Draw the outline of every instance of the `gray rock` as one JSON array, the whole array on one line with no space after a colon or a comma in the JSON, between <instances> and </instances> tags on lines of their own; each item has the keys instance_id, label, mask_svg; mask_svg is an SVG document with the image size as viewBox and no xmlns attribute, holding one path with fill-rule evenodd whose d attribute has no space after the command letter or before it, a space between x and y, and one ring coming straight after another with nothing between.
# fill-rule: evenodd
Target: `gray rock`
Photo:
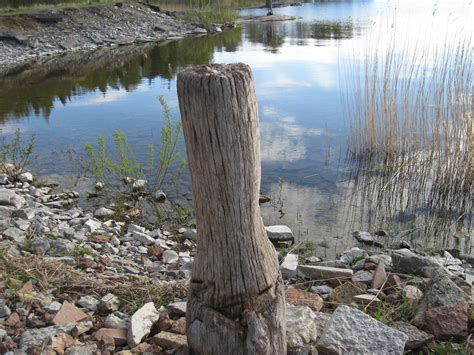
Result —
<instances>
[{"instance_id":1,"label":"gray rock","mask_svg":"<svg viewBox=\"0 0 474 355\"><path fill-rule=\"evenodd\" d=\"M367 245L379 247L383 247L384 246L380 243L376 241L376 240L370 233L362 231L357 231L353 233L353 236L359 243Z\"/></svg>"},{"instance_id":2,"label":"gray rock","mask_svg":"<svg viewBox=\"0 0 474 355\"><path fill-rule=\"evenodd\" d=\"M17 194L13 191L9 189L4 188L0 188L0 205L13 206L17 209L20 209L26 202L26 200L21 196Z\"/></svg>"},{"instance_id":3,"label":"gray rock","mask_svg":"<svg viewBox=\"0 0 474 355\"><path fill-rule=\"evenodd\" d=\"M162 262L166 264L173 264L179 261L179 254L172 250L165 250L162 255Z\"/></svg>"},{"instance_id":4,"label":"gray rock","mask_svg":"<svg viewBox=\"0 0 474 355\"><path fill-rule=\"evenodd\" d=\"M99 304L100 302L99 300L92 296L86 295L87 296L82 296L77 302L78 305L91 311L96 312Z\"/></svg>"},{"instance_id":5,"label":"gray rock","mask_svg":"<svg viewBox=\"0 0 474 355\"><path fill-rule=\"evenodd\" d=\"M50 311L52 312L56 312L60 310L62 306L62 304L61 303L57 301L54 301L46 307L45 308Z\"/></svg>"},{"instance_id":6,"label":"gray rock","mask_svg":"<svg viewBox=\"0 0 474 355\"><path fill-rule=\"evenodd\" d=\"M204 28L197 27L191 32L194 34L207 34L208 31Z\"/></svg>"},{"instance_id":7,"label":"gray rock","mask_svg":"<svg viewBox=\"0 0 474 355\"><path fill-rule=\"evenodd\" d=\"M115 212L113 210L103 207L96 209L94 213L94 216L98 218L103 218L113 216Z\"/></svg>"},{"instance_id":8,"label":"gray rock","mask_svg":"<svg viewBox=\"0 0 474 355\"><path fill-rule=\"evenodd\" d=\"M287 342L288 350L293 350L303 347L304 345L317 340L317 330L315 313L307 306L297 306L287 305L286 309L287 327L286 333L287 335Z\"/></svg>"},{"instance_id":9,"label":"gray rock","mask_svg":"<svg viewBox=\"0 0 474 355\"><path fill-rule=\"evenodd\" d=\"M280 266L280 269L283 277L288 278L296 276L297 272L298 264L298 255L290 253L284 257L283 261Z\"/></svg>"},{"instance_id":10,"label":"gray rock","mask_svg":"<svg viewBox=\"0 0 474 355\"><path fill-rule=\"evenodd\" d=\"M81 345L74 345L70 347L67 348L64 353L66 355L89 355L96 354L98 349L97 344L93 343L87 343L89 344Z\"/></svg>"},{"instance_id":11,"label":"gray rock","mask_svg":"<svg viewBox=\"0 0 474 355\"><path fill-rule=\"evenodd\" d=\"M76 248L76 244L73 242L65 239L59 238L55 241L54 253L60 255L66 255L70 254L74 252Z\"/></svg>"},{"instance_id":12,"label":"gray rock","mask_svg":"<svg viewBox=\"0 0 474 355\"><path fill-rule=\"evenodd\" d=\"M130 321L130 317L126 314L118 311L107 316L105 320L104 325L106 328L119 329L127 329L129 325Z\"/></svg>"},{"instance_id":13,"label":"gray rock","mask_svg":"<svg viewBox=\"0 0 474 355\"><path fill-rule=\"evenodd\" d=\"M84 226L89 232L93 233L102 228L102 223L96 220L92 219L88 219L84 224Z\"/></svg>"},{"instance_id":14,"label":"gray rock","mask_svg":"<svg viewBox=\"0 0 474 355\"><path fill-rule=\"evenodd\" d=\"M30 220L34 218L36 214L35 210L31 208L26 208L24 209L19 209L14 211L13 214L14 217L26 220Z\"/></svg>"},{"instance_id":15,"label":"gray rock","mask_svg":"<svg viewBox=\"0 0 474 355\"><path fill-rule=\"evenodd\" d=\"M23 183L29 183L33 182L34 178L32 174L29 172L23 172L25 173L21 173L18 177L19 178L17 179Z\"/></svg>"},{"instance_id":16,"label":"gray rock","mask_svg":"<svg viewBox=\"0 0 474 355\"><path fill-rule=\"evenodd\" d=\"M4 206L0 206L0 231L2 231L10 227L12 222L11 219L12 213L12 209L8 207Z\"/></svg>"},{"instance_id":17,"label":"gray rock","mask_svg":"<svg viewBox=\"0 0 474 355\"><path fill-rule=\"evenodd\" d=\"M425 323L425 313L430 309L438 307L445 306L457 303L468 303L470 297L451 280L447 272L442 267L434 270L432 277L425 292L423 299L421 300L411 323L421 328Z\"/></svg>"},{"instance_id":18,"label":"gray rock","mask_svg":"<svg viewBox=\"0 0 474 355\"><path fill-rule=\"evenodd\" d=\"M128 329L127 341L129 346L132 348L136 346L142 342L143 338L149 334L154 324L159 320L160 314L156 309L152 301L143 306L136 312L132 315Z\"/></svg>"},{"instance_id":19,"label":"gray rock","mask_svg":"<svg viewBox=\"0 0 474 355\"><path fill-rule=\"evenodd\" d=\"M406 342L405 346L405 350L410 350L419 348L424 345L430 342L434 339L434 336L425 332L410 324L405 322L394 322L391 327L403 333L408 336L408 340Z\"/></svg>"},{"instance_id":20,"label":"gray rock","mask_svg":"<svg viewBox=\"0 0 474 355\"><path fill-rule=\"evenodd\" d=\"M99 312L104 313L108 313L112 312L117 311L120 305L120 301L118 297L110 293L108 293L101 299L99 304L98 307Z\"/></svg>"},{"instance_id":21,"label":"gray rock","mask_svg":"<svg viewBox=\"0 0 474 355\"><path fill-rule=\"evenodd\" d=\"M337 268L324 266L300 265L298 265L298 275L312 280L321 280L339 278L351 278L353 274L353 270L349 269Z\"/></svg>"},{"instance_id":22,"label":"gray rock","mask_svg":"<svg viewBox=\"0 0 474 355\"><path fill-rule=\"evenodd\" d=\"M155 243L155 239L154 239L146 234L141 232L135 231L131 233L131 234L134 239L138 241L142 244L146 245L150 245Z\"/></svg>"},{"instance_id":23,"label":"gray rock","mask_svg":"<svg viewBox=\"0 0 474 355\"><path fill-rule=\"evenodd\" d=\"M135 232L146 233L146 229L143 227L133 224L129 224L127 228L127 233L133 233Z\"/></svg>"},{"instance_id":24,"label":"gray rock","mask_svg":"<svg viewBox=\"0 0 474 355\"><path fill-rule=\"evenodd\" d=\"M324 331L318 343L318 351L329 354L344 354L348 353L355 354L403 354L405 343L408 338L407 335L395 329L389 327L358 310L344 305L340 305L333 314Z\"/></svg>"},{"instance_id":25,"label":"gray rock","mask_svg":"<svg viewBox=\"0 0 474 355\"><path fill-rule=\"evenodd\" d=\"M32 240L31 247L31 251L32 253L41 255L45 253L50 250L50 242L47 238L37 237Z\"/></svg>"},{"instance_id":26,"label":"gray rock","mask_svg":"<svg viewBox=\"0 0 474 355\"><path fill-rule=\"evenodd\" d=\"M0 185L6 185L10 183L9 180L9 178L7 174L5 174L1 173L0 176Z\"/></svg>"},{"instance_id":27,"label":"gray rock","mask_svg":"<svg viewBox=\"0 0 474 355\"><path fill-rule=\"evenodd\" d=\"M358 271L352 276L352 281L355 282L360 282L369 285L372 283L373 275L370 271L362 270Z\"/></svg>"},{"instance_id":28,"label":"gray rock","mask_svg":"<svg viewBox=\"0 0 474 355\"><path fill-rule=\"evenodd\" d=\"M173 314L180 316L184 316L186 315L187 303L186 301L181 301L183 302L178 302L172 303L166 306L170 313Z\"/></svg>"},{"instance_id":29,"label":"gray rock","mask_svg":"<svg viewBox=\"0 0 474 355\"><path fill-rule=\"evenodd\" d=\"M351 264L360 259L365 257L366 253L365 251L357 247L354 247L349 250L346 250L341 256L339 260L343 263L346 264Z\"/></svg>"},{"instance_id":30,"label":"gray rock","mask_svg":"<svg viewBox=\"0 0 474 355\"><path fill-rule=\"evenodd\" d=\"M315 322L317 330L317 339L319 340L331 318L331 314L319 312L315 312L317 313L314 313L315 317Z\"/></svg>"},{"instance_id":31,"label":"gray rock","mask_svg":"<svg viewBox=\"0 0 474 355\"><path fill-rule=\"evenodd\" d=\"M11 314L11 310L10 309L6 304L5 300L4 299L0 299L0 318L4 318L10 315Z\"/></svg>"},{"instance_id":32,"label":"gray rock","mask_svg":"<svg viewBox=\"0 0 474 355\"><path fill-rule=\"evenodd\" d=\"M434 268L439 268L439 265L430 259L426 257L416 254L408 249L400 249L392 252L392 258L394 271L400 273L404 273L417 275L426 277L430 277L430 276Z\"/></svg>"},{"instance_id":33,"label":"gray rock","mask_svg":"<svg viewBox=\"0 0 474 355\"><path fill-rule=\"evenodd\" d=\"M14 227L10 227L2 232L3 235L11 240L12 240L19 244L24 244L26 240L26 237L25 232L18 228Z\"/></svg>"},{"instance_id":34,"label":"gray rock","mask_svg":"<svg viewBox=\"0 0 474 355\"><path fill-rule=\"evenodd\" d=\"M185 238L193 241L197 241L197 230L192 228L186 228L183 232L184 239Z\"/></svg>"},{"instance_id":35,"label":"gray rock","mask_svg":"<svg viewBox=\"0 0 474 355\"><path fill-rule=\"evenodd\" d=\"M282 225L272 225L274 226L269 226L265 227L266 232L268 237L273 244L277 244L281 242L289 242L294 243L294 236L291 230L288 226Z\"/></svg>"},{"instance_id":36,"label":"gray rock","mask_svg":"<svg viewBox=\"0 0 474 355\"><path fill-rule=\"evenodd\" d=\"M392 257L388 255L381 254L379 255L372 255L367 257L366 260L374 263L377 264L380 262L383 262L385 266L391 266L392 264Z\"/></svg>"},{"instance_id":37,"label":"gray rock","mask_svg":"<svg viewBox=\"0 0 474 355\"><path fill-rule=\"evenodd\" d=\"M147 184L147 181L143 179L139 179L135 181L134 180L132 187L133 190L135 191L139 191L144 190Z\"/></svg>"},{"instance_id":38,"label":"gray rock","mask_svg":"<svg viewBox=\"0 0 474 355\"><path fill-rule=\"evenodd\" d=\"M330 294L333 290L333 288L329 286L325 285L321 285L317 286L312 286L310 289L310 291L318 294Z\"/></svg>"},{"instance_id":39,"label":"gray rock","mask_svg":"<svg viewBox=\"0 0 474 355\"><path fill-rule=\"evenodd\" d=\"M41 328L26 329L22 334L20 338L19 345L20 350L24 350L25 351L34 346L41 347L51 339L49 338L56 336L61 333L69 333L74 327L76 323L71 323L63 326L52 326Z\"/></svg>"}]
</instances>

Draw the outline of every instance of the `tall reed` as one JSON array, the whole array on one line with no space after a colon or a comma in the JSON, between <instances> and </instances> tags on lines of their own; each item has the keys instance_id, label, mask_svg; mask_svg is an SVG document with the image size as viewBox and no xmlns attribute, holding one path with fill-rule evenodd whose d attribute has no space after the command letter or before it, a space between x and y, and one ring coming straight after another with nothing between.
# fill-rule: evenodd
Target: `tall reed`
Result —
<instances>
[{"instance_id":1,"label":"tall reed","mask_svg":"<svg viewBox=\"0 0 474 355\"><path fill-rule=\"evenodd\" d=\"M463 237L467 244L466 249L470 249L469 234L472 229L472 211L474 174L473 115L473 62L472 37L449 42L440 47L425 48L415 41L402 43L394 35L384 47L376 42L374 48L367 49L361 62L352 69L347 103L351 113L351 130L349 148L350 161L354 164L353 176L355 184L349 204L363 209L361 220L370 227L388 226L394 229L408 229L416 240L425 247L439 248L448 246L452 236Z\"/></svg>"}]
</instances>

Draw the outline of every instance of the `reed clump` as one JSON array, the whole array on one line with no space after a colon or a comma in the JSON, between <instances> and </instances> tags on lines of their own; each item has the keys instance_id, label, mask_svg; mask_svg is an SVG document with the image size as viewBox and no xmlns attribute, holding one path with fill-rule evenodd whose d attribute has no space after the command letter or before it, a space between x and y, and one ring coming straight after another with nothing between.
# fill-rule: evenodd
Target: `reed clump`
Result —
<instances>
[{"instance_id":1,"label":"reed clump","mask_svg":"<svg viewBox=\"0 0 474 355\"><path fill-rule=\"evenodd\" d=\"M465 248L470 249L469 235L472 229L472 210L474 171L473 114L473 67L472 38L465 38L445 44L441 47L422 48L416 43L399 43L393 36L388 45L367 49L360 64L354 68L348 103L351 114L351 130L349 148L349 160L353 165L352 177L355 182L349 204L364 209L359 218L370 227L389 226L398 230L408 228L413 231L410 236L425 247L439 248L449 246L453 234L467 243Z\"/></svg>"}]
</instances>

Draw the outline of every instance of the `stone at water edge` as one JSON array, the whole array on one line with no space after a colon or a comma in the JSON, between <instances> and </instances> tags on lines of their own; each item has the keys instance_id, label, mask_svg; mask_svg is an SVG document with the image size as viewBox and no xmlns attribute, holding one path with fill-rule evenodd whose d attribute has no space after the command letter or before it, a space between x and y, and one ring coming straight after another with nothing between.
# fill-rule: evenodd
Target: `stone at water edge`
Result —
<instances>
[{"instance_id":1,"label":"stone at water edge","mask_svg":"<svg viewBox=\"0 0 474 355\"><path fill-rule=\"evenodd\" d=\"M13 191L9 189L4 188L0 188L0 205L14 206L16 209L20 209L26 202L26 200L21 196L17 194Z\"/></svg>"},{"instance_id":2,"label":"stone at water edge","mask_svg":"<svg viewBox=\"0 0 474 355\"><path fill-rule=\"evenodd\" d=\"M297 306L287 305L286 310L286 330L288 350L291 350L303 347L304 345L317 340L318 333L317 330L315 313L307 306Z\"/></svg>"},{"instance_id":3,"label":"stone at water edge","mask_svg":"<svg viewBox=\"0 0 474 355\"><path fill-rule=\"evenodd\" d=\"M431 334L427 333L408 323L398 321L400 322L394 322L391 327L400 331L404 333L408 336L408 340L405 344L405 350L410 350L419 348L428 343L432 341L435 337Z\"/></svg>"},{"instance_id":4,"label":"stone at water edge","mask_svg":"<svg viewBox=\"0 0 474 355\"><path fill-rule=\"evenodd\" d=\"M265 227L266 232L268 237L273 244L277 244L281 242L290 242L294 245L294 236L291 230L288 226L282 225L272 225L274 226L269 226Z\"/></svg>"},{"instance_id":5,"label":"stone at water edge","mask_svg":"<svg viewBox=\"0 0 474 355\"><path fill-rule=\"evenodd\" d=\"M161 203L165 202L167 198L166 194L162 191L160 190L153 192L153 198L156 202Z\"/></svg>"},{"instance_id":6,"label":"stone at water edge","mask_svg":"<svg viewBox=\"0 0 474 355\"><path fill-rule=\"evenodd\" d=\"M318 351L327 354L342 354L346 353L369 354L403 354L404 347L408 336L400 331L391 328L376 320L364 313L348 306L341 305L336 309L326 327L318 343Z\"/></svg>"},{"instance_id":7,"label":"stone at water edge","mask_svg":"<svg viewBox=\"0 0 474 355\"><path fill-rule=\"evenodd\" d=\"M34 178L32 174L29 172L23 172L25 173L21 173L18 177L19 178L17 179L23 183L28 182L26 183L30 183L33 182Z\"/></svg>"},{"instance_id":8,"label":"stone at water edge","mask_svg":"<svg viewBox=\"0 0 474 355\"><path fill-rule=\"evenodd\" d=\"M139 179L135 181L134 180L132 187L133 190L136 191L140 191L144 189L145 189L146 185L147 185L147 181L143 179Z\"/></svg>"},{"instance_id":9,"label":"stone at water edge","mask_svg":"<svg viewBox=\"0 0 474 355\"><path fill-rule=\"evenodd\" d=\"M128 329L127 341L129 346L132 348L136 346L141 343L144 338L149 334L153 325L159 320L160 314L156 309L152 301L143 306L137 311L132 315Z\"/></svg>"},{"instance_id":10,"label":"stone at water edge","mask_svg":"<svg viewBox=\"0 0 474 355\"><path fill-rule=\"evenodd\" d=\"M393 268L395 272L423 276L427 277L431 277L433 269L439 268L438 264L430 259L417 254L408 249L400 249L398 250L393 250L391 256L392 256Z\"/></svg>"},{"instance_id":11,"label":"stone at water edge","mask_svg":"<svg viewBox=\"0 0 474 355\"><path fill-rule=\"evenodd\" d=\"M290 253L284 257L283 261L280 266L281 273L284 278L288 278L296 276L297 272L298 262L298 255Z\"/></svg>"},{"instance_id":12,"label":"stone at water edge","mask_svg":"<svg viewBox=\"0 0 474 355\"><path fill-rule=\"evenodd\" d=\"M352 300L355 303L361 305L367 305L372 304L374 305L380 302L380 300L376 295L368 294L363 294L359 295L355 295Z\"/></svg>"}]
</instances>

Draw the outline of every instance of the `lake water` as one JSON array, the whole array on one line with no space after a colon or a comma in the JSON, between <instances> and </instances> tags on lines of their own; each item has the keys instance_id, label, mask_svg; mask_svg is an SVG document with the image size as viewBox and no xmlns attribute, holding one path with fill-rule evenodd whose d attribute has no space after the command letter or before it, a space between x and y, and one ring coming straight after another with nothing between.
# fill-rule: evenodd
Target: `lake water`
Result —
<instances>
[{"instance_id":1,"label":"lake water","mask_svg":"<svg viewBox=\"0 0 474 355\"><path fill-rule=\"evenodd\" d=\"M273 196L273 202L262 209L266 224L289 224L299 240L324 241L331 247L343 248L352 243L350 232L357 228L368 228L359 218L354 220L354 211L346 199L351 187L350 168L345 164L350 122L345 100L353 78L353 65L361 59L360 53L377 43L386 44L394 33L404 43L413 41L417 47L442 45L463 35L472 35L473 2L457 0L424 1L420 0L374 0L306 2L301 6L275 9L274 13L301 16L299 20L289 22L250 24L223 33L197 38L189 38L165 44L115 48L84 54L73 53L0 79L0 135L8 138L18 127L25 135L35 133L38 158L34 167L40 174L71 176L78 172L78 162L69 158L69 152L83 153L84 142L95 142L98 135L103 134L110 138L113 131L119 129L125 132L139 159L146 161L148 143L159 143L160 130L163 118L157 96L164 96L174 117L179 118L175 76L180 69L192 64L244 62L252 67L256 85L261 125L262 192ZM266 11L262 9L242 10L242 15L262 15Z\"/></svg>"}]
</instances>

